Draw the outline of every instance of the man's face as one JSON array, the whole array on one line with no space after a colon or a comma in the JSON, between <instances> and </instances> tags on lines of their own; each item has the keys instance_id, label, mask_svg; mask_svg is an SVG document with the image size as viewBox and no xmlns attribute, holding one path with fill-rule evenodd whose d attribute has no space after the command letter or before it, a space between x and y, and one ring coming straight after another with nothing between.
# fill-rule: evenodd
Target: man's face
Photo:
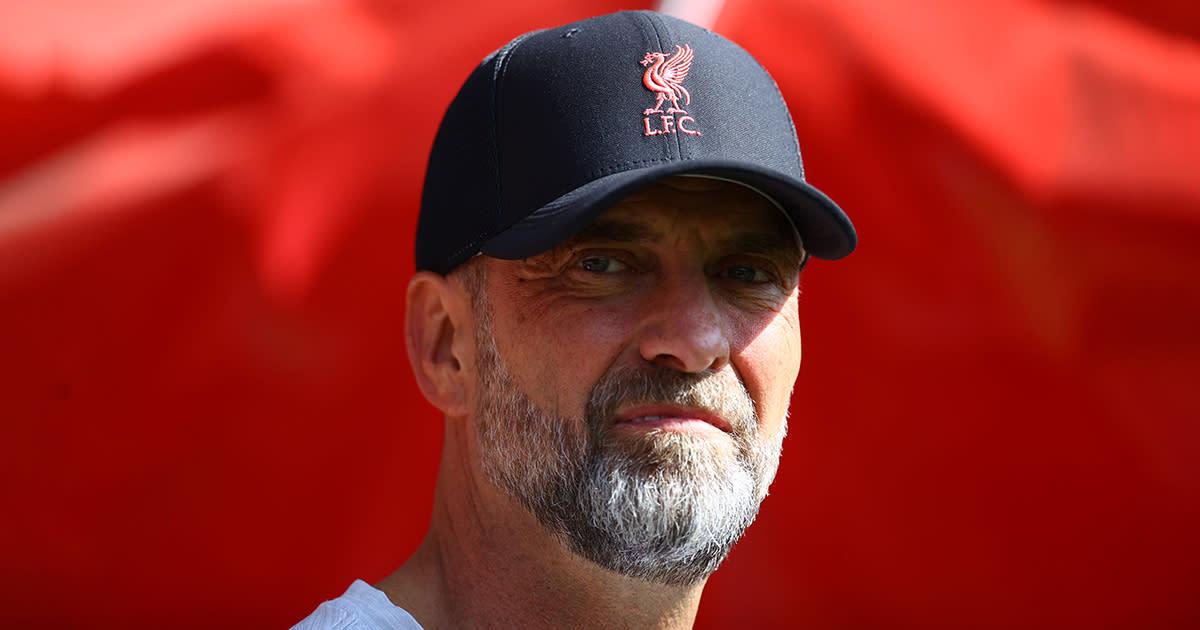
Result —
<instances>
[{"instance_id":1,"label":"man's face","mask_svg":"<svg viewBox=\"0 0 1200 630\"><path fill-rule=\"evenodd\" d=\"M764 198L741 186L709 179L679 178L647 188L609 210L578 235L546 254L519 261L487 260L483 289L476 298L479 389L478 428L482 465L490 480L520 502L576 553L619 573L664 583L693 584L710 574L753 519L775 473L786 424L787 407L801 358L796 289L802 252L787 219Z\"/></svg>"}]
</instances>

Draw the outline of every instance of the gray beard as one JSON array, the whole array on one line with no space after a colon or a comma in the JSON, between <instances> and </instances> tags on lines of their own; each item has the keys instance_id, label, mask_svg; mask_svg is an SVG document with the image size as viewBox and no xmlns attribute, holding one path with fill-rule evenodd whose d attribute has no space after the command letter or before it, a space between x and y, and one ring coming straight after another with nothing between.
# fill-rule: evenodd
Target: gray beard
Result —
<instances>
[{"instance_id":1,"label":"gray beard","mask_svg":"<svg viewBox=\"0 0 1200 630\"><path fill-rule=\"evenodd\" d=\"M662 584L693 585L710 576L755 517L777 470L786 424L766 444L759 442L757 414L751 397L730 370L701 375L652 366L636 369L614 369L605 374L591 391L583 417L560 417L545 413L521 390L504 364L491 333L490 308L478 303L480 318L476 331L480 397L477 412L482 468L491 482L525 507L571 551L613 572ZM667 431L618 435L611 429L616 409L626 403L664 403L700 407L716 413L731 423L732 442Z\"/></svg>"}]
</instances>

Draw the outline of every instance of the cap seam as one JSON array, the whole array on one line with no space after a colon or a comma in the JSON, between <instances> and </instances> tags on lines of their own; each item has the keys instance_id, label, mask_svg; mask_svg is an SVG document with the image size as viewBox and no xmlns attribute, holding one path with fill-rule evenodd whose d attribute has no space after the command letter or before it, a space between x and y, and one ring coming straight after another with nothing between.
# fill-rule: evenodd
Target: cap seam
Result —
<instances>
[{"instance_id":1,"label":"cap seam","mask_svg":"<svg viewBox=\"0 0 1200 630\"><path fill-rule=\"evenodd\" d=\"M784 105L786 116L790 129L793 143L795 159L798 167L801 180L806 180L804 170L804 166L801 152L799 144L799 140L794 121L789 110L788 110L786 101L775 79L757 59L750 57L758 66L770 81L776 95Z\"/></svg>"},{"instance_id":2,"label":"cap seam","mask_svg":"<svg viewBox=\"0 0 1200 630\"><path fill-rule=\"evenodd\" d=\"M481 235L466 245L451 253L447 262L451 262L458 258L461 255L466 252L479 249L481 241L484 235ZM453 267L459 263L455 262L450 266Z\"/></svg>"},{"instance_id":3,"label":"cap seam","mask_svg":"<svg viewBox=\"0 0 1200 630\"><path fill-rule=\"evenodd\" d=\"M650 30L654 38L657 51L665 53L665 47L663 43L663 37L659 31L659 23L662 22L660 14L648 11L644 11L640 14L646 18L650 26ZM678 137L669 137L667 142L672 142L674 146L675 157L668 159L682 159L682 149L680 141ZM671 134L671 136L677 136L677 134ZM665 23L663 27L665 31Z\"/></svg>"},{"instance_id":4,"label":"cap seam","mask_svg":"<svg viewBox=\"0 0 1200 630\"><path fill-rule=\"evenodd\" d=\"M598 169L592 171L587 174L589 180L595 177L624 171L630 168L642 165L688 161L693 158L668 158L657 158L627 161L611 165Z\"/></svg>"},{"instance_id":5,"label":"cap seam","mask_svg":"<svg viewBox=\"0 0 1200 630\"><path fill-rule=\"evenodd\" d=\"M498 52L490 93L491 100L492 138L492 148L495 166L495 217L498 218L503 215L503 206L502 179L499 140L499 107L500 93L508 63L516 49L538 31L534 31L517 37ZM487 233L486 229L479 237Z\"/></svg>"},{"instance_id":6,"label":"cap seam","mask_svg":"<svg viewBox=\"0 0 1200 630\"><path fill-rule=\"evenodd\" d=\"M490 147L493 159L494 197L493 218L490 225L479 232L465 244L451 253L447 262L454 260L466 252L479 249L480 244L496 232L496 225L503 214L503 201L501 167L499 140L499 94L509 59L518 47L539 31L534 31L517 36L496 52L489 95L491 112ZM451 268L458 263L453 263Z\"/></svg>"}]
</instances>

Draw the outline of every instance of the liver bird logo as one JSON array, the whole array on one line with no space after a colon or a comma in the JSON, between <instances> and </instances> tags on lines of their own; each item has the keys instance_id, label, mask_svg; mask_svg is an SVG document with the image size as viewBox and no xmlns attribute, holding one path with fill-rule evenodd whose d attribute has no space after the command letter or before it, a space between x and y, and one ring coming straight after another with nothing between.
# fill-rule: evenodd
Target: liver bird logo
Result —
<instances>
[{"instance_id":1,"label":"liver bird logo","mask_svg":"<svg viewBox=\"0 0 1200 630\"><path fill-rule=\"evenodd\" d=\"M644 74L643 80L645 87L657 94L657 101L654 108L644 110L644 115L663 113L662 106L665 101L670 100L671 105L666 114L687 113L679 104L680 97L684 99L684 105L690 105L690 95L681 82L687 77L693 57L693 52L689 45L677 46L674 53L668 58L666 54L661 52L647 52L640 63L644 66L648 66Z\"/></svg>"}]
</instances>

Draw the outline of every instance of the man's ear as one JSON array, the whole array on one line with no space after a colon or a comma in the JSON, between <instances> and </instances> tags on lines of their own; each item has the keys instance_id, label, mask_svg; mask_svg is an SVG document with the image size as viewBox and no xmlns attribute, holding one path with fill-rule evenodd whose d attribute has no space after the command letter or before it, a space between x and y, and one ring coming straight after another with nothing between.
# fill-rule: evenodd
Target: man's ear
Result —
<instances>
[{"instance_id":1,"label":"man's ear","mask_svg":"<svg viewBox=\"0 0 1200 630\"><path fill-rule=\"evenodd\" d=\"M419 387L426 399L449 416L463 415L469 412L472 404L471 390L474 386L474 330L470 298L463 287L447 278L436 273L421 271L414 276L408 285L405 321L407 353Z\"/></svg>"}]
</instances>

